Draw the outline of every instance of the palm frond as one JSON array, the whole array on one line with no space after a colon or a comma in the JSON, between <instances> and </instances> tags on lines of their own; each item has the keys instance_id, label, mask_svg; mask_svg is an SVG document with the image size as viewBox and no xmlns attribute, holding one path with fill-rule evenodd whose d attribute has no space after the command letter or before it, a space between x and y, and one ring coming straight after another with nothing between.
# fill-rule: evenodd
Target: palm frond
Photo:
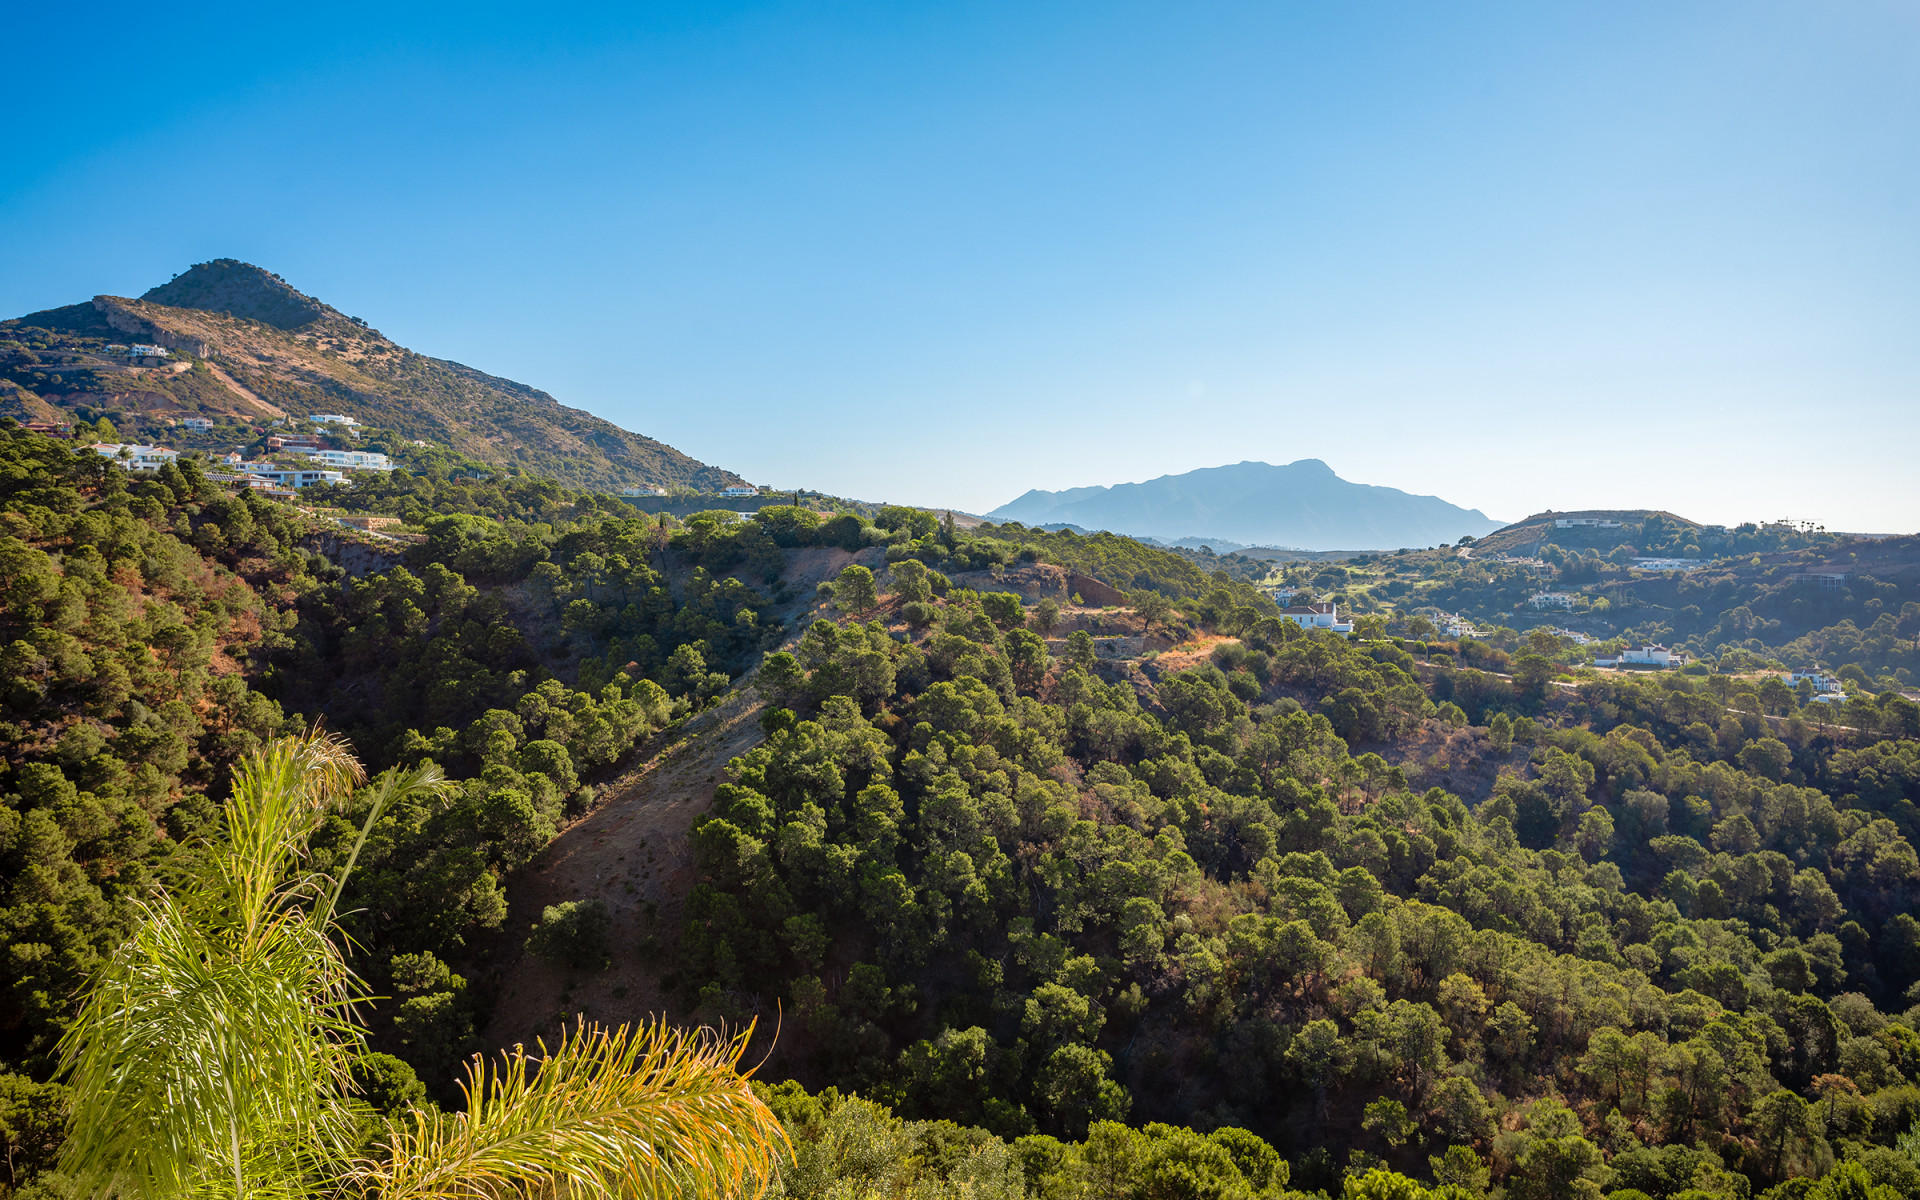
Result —
<instances>
[{"instance_id":1,"label":"palm frond","mask_svg":"<svg viewBox=\"0 0 1920 1200\"><path fill-rule=\"evenodd\" d=\"M543 1043L535 1057L520 1047L494 1067L477 1058L468 1070L466 1113L418 1112L391 1126L383 1160L364 1162L356 1173L361 1187L385 1200L493 1200L536 1193L634 1197L759 1195L768 1186L780 1155L790 1149L780 1123L753 1093L737 1067L752 1028L729 1040L707 1031L683 1031L656 1020L636 1029L581 1025L549 1053Z\"/></svg>"},{"instance_id":2,"label":"palm frond","mask_svg":"<svg viewBox=\"0 0 1920 1200\"><path fill-rule=\"evenodd\" d=\"M144 920L98 975L60 1046L72 1093L63 1168L75 1178L78 1196L163 1200L203 1193L266 1195L292 1188L313 1157L344 1157L350 1066L363 1041L350 1007L364 993L331 938L328 914L308 911L315 880L295 876L309 836L328 807L344 798L364 775L342 741L315 735L275 742L240 764L218 838L211 839L175 888L142 904Z\"/></svg>"},{"instance_id":3,"label":"palm frond","mask_svg":"<svg viewBox=\"0 0 1920 1200\"><path fill-rule=\"evenodd\" d=\"M316 1144L337 1141L350 1063L360 1044L360 1030L349 1018L355 983L324 930L298 908L276 911L240 938L207 929L183 906L163 897L148 907L146 921L100 975L62 1045L73 1091L65 1167L81 1185L80 1194L165 1200L212 1182L241 1192L254 1145L281 1141Z\"/></svg>"}]
</instances>

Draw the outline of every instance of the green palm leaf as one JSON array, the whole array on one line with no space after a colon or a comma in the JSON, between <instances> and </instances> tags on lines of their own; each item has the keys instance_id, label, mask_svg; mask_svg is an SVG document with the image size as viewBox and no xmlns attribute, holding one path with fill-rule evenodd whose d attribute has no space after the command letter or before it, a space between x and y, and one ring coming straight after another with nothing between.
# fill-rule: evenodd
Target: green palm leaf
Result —
<instances>
[{"instance_id":1,"label":"green palm leaf","mask_svg":"<svg viewBox=\"0 0 1920 1200\"><path fill-rule=\"evenodd\" d=\"M277 742L239 767L219 835L196 846L177 885L143 904L143 922L97 977L61 1048L73 1095L63 1166L75 1179L80 1196L159 1200L195 1193L255 1194L298 1191L316 1164L340 1159L351 1126L349 1070L364 1041L351 1006L365 995L331 937L331 880L302 872L308 838L330 808L344 800L365 776L342 742L317 735ZM439 787L437 772L387 776L376 793L375 814L403 794Z\"/></svg>"},{"instance_id":2,"label":"green palm leaf","mask_svg":"<svg viewBox=\"0 0 1920 1200\"><path fill-rule=\"evenodd\" d=\"M729 1040L705 1031L679 1031L658 1020L635 1029L581 1025L549 1053L542 1044L537 1058L520 1047L494 1067L478 1059L469 1067L466 1113L414 1113L411 1122L392 1126L383 1159L363 1163L357 1173L359 1185L386 1200L482 1200L536 1192L622 1197L757 1195L766 1188L787 1142L779 1122L755 1096L737 1066L752 1028Z\"/></svg>"},{"instance_id":3,"label":"green palm leaf","mask_svg":"<svg viewBox=\"0 0 1920 1200\"><path fill-rule=\"evenodd\" d=\"M521 1196L537 1192L633 1196L759 1193L770 1181L785 1135L736 1067L751 1030L732 1039L652 1023L635 1031L582 1027L536 1059L518 1048L495 1067L477 1059L470 1067L465 1114L419 1113L389 1125L384 1156L357 1160L348 1149L369 1113L352 1105L351 1067L365 1048L354 1006L366 996L335 943L333 918L346 878L380 815L396 801L444 787L436 768L387 773L375 785L370 813L338 875L329 878L305 867L311 833L365 776L343 742L317 735L277 742L240 765L219 835L193 846L175 885L144 903L142 924L97 976L60 1047L71 1090L69 1133L62 1160L79 1200L302 1200L321 1195L376 1194L383 1200Z\"/></svg>"}]
</instances>

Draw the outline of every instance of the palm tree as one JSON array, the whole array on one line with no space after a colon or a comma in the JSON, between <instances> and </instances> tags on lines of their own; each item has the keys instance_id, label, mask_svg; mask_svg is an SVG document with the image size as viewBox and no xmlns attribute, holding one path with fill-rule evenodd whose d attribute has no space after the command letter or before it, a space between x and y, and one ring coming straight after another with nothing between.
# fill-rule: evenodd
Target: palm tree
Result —
<instances>
[{"instance_id":1,"label":"palm tree","mask_svg":"<svg viewBox=\"0 0 1920 1200\"><path fill-rule=\"evenodd\" d=\"M310 867L307 839L366 777L344 742L317 734L277 741L238 767L221 834L188 848L172 885L144 904L143 922L94 981L60 1048L73 1093L62 1167L74 1178L78 1200L309 1199L377 1194L383 1200L489 1200L510 1194L632 1195L756 1194L767 1186L786 1139L737 1067L751 1029L734 1038L675 1030L658 1021L633 1029L580 1025L551 1049L517 1047L498 1064L469 1064L465 1112L420 1111L385 1119L354 1098L350 1072L366 1043L356 1009L368 996L341 954L332 921L347 877L379 816L396 802L445 788L436 768L387 773L372 787L372 809L344 861L330 874Z\"/></svg>"}]
</instances>

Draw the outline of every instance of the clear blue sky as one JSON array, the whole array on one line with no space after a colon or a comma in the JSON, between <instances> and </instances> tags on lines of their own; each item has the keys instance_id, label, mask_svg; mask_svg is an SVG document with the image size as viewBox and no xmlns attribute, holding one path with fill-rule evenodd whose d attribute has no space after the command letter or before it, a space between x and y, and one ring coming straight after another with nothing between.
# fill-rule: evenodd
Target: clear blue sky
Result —
<instances>
[{"instance_id":1,"label":"clear blue sky","mask_svg":"<svg viewBox=\"0 0 1920 1200\"><path fill-rule=\"evenodd\" d=\"M394 8L21 6L7 15L6 150L0 173L0 312L12 315L101 293L137 294L197 261L228 255L258 263L414 348L526 382L761 482L984 510L1027 490L1132 480L1244 459L1323 458L1347 478L1431 493L1511 519L1546 507L1663 506L1712 522L1794 515L1853 530L1920 529L1920 7L1909 3L1265 3L809 4Z\"/></svg>"}]
</instances>

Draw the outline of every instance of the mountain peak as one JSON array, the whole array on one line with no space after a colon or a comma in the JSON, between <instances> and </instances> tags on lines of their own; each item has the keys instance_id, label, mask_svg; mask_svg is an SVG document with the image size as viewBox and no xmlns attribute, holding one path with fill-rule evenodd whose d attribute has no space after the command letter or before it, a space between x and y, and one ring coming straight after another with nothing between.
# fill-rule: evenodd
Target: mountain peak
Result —
<instances>
[{"instance_id":1,"label":"mountain peak","mask_svg":"<svg viewBox=\"0 0 1920 1200\"><path fill-rule=\"evenodd\" d=\"M1501 526L1476 510L1465 509L1436 498L1342 480L1322 459L1301 459L1283 466L1251 461L1107 487L1082 487L1063 492L1031 491L987 515L992 521L1015 520L1031 525L1068 524L1175 542L1196 534L1251 545L1288 546L1317 550L1362 550L1433 545L1466 534L1483 535Z\"/></svg>"},{"instance_id":2,"label":"mountain peak","mask_svg":"<svg viewBox=\"0 0 1920 1200\"><path fill-rule=\"evenodd\" d=\"M319 320L343 318L343 314L322 302L296 290L281 277L258 266L233 259L218 259L194 265L167 283L143 293L141 300L171 307L197 309L253 320L285 330L294 330Z\"/></svg>"},{"instance_id":3,"label":"mountain peak","mask_svg":"<svg viewBox=\"0 0 1920 1200\"><path fill-rule=\"evenodd\" d=\"M114 426L135 439L165 439L181 450L233 449L237 439L265 438L261 422L314 413L344 414L373 432L367 446L434 464L436 449L452 451L507 472L522 472L597 491L685 484L707 492L744 483L740 477L584 411L565 406L543 391L397 345L364 324L297 290L274 273L236 259L202 262L135 300L109 295L0 322L0 347L30 342L50 351L48 372L15 371L36 385L29 388L0 371L0 416L46 420L111 413ZM125 342L149 343L180 353L158 367L127 361ZM0 353L11 363L19 351Z\"/></svg>"}]
</instances>

